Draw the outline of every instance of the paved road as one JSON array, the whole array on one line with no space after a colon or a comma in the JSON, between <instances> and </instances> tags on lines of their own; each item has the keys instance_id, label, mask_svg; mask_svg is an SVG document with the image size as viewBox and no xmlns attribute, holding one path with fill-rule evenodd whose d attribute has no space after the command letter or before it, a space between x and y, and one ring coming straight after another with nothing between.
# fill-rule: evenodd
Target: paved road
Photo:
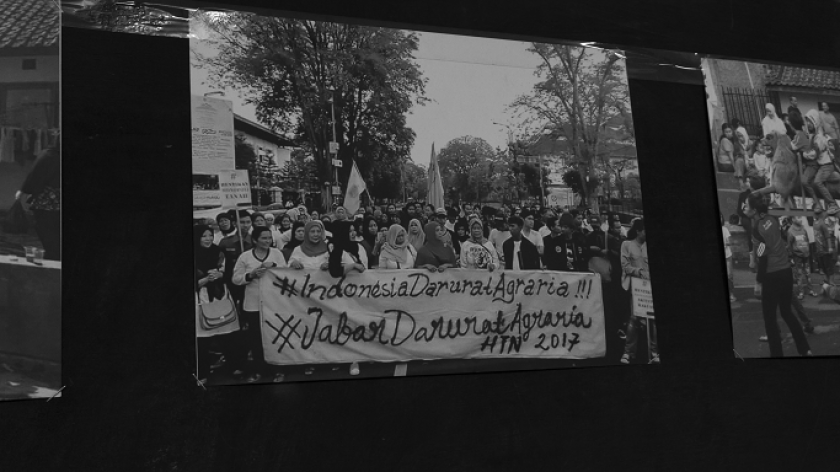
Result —
<instances>
[{"instance_id":1,"label":"paved road","mask_svg":"<svg viewBox=\"0 0 840 472\"><path fill-rule=\"evenodd\" d=\"M0 354L0 401L33 398L50 398L59 390L61 385L60 366L56 364Z\"/></svg>"},{"instance_id":2,"label":"paved road","mask_svg":"<svg viewBox=\"0 0 840 472\"><path fill-rule=\"evenodd\" d=\"M770 357L768 343L759 341L760 336L765 335L765 331L760 301L753 294L755 276L748 267L748 261L736 263L734 274L735 295L739 300L731 303L734 343L737 353L744 358ZM840 305L825 296L814 297L807 294L802 302L807 316L811 319L814 332L807 335L814 356L831 355L840 355ZM784 356L789 357L798 356L791 336L786 324L778 316L778 321L783 340ZM814 291L821 293L822 274L811 274ZM835 275L834 284L840 283L840 276Z\"/></svg>"}]
</instances>

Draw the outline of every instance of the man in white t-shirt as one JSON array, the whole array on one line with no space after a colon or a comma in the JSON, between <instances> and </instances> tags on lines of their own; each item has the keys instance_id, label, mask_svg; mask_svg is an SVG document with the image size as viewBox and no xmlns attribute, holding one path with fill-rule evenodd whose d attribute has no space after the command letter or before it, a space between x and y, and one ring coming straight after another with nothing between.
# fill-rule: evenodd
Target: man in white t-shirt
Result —
<instances>
[{"instance_id":1,"label":"man in white t-shirt","mask_svg":"<svg viewBox=\"0 0 840 472\"><path fill-rule=\"evenodd\" d=\"M529 209L523 209L520 215L523 221L523 226L521 230L522 236L530 241L537 249L540 256L542 256L544 252L544 244L542 236L535 230L533 230L535 220L533 212Z\"/></svg>"}]
</instances>

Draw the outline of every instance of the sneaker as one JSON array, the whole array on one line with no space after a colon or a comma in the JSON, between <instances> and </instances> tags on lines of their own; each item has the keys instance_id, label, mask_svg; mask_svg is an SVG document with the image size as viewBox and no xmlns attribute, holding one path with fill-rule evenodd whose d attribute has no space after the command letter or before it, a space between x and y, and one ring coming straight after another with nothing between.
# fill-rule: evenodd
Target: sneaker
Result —
<instances>
[{"instance_id":1,"label":"sneaker","mask_svg":"<svg viewBox=\"0 0 840 472\"><path fill-rule=\"evenodd\" d=\"M811 289L810 294L813 297L818 297L819 295L818 293L812 290Z\"/></svg>"},{"instance_id":2,"label":"sneaker","mask_svg":"<svg viewBox=\"0 0 840 472\"><path fill-rule=\"evenodd\" d=\"M768 342L768 337L765 335L761 335L759 339L760 342Z\"/></svg>"},{"instance_id":3,"label":"sneaker","mask_svg":"<svg viewBox=\"0 0 840 472\"><path fill-rule=\"evenodd\" d=\"M273 383L279 383L283 382L285 377L283 373L276 373L273 378Z\"/></svg>"},{"instance_id":4,"label":"sneaker","mask_svg":"<svg viewBox=\"0 0 840 472\"><path fill-rule=\"evenodd\" d=\"M253 383L257 382L261 380L261 376L258 372L247 377L246 380L247 383Z\"/></svg>"},{"instance_id":5,"label":"sneaker","mask_svg":"<svg viewBox=\"0 0 840 472\"><path fill-rule=\"evenodd\" d=\"M812 357L814 356L811 350L808 350L805 355L805 357Z\"/></svg>"},{"instance_id":6,"label":"sneaker","mask_svg":"<svg viewBox=\"0 0 840 472\"><path fill-rule=\"evenodd\" d=\"M357 362L355 362L351 364L350 371L350 375L355 376L356 376L360 374L360 370L359 365Z\"/></svg>"},{"instance_id":7,"label":"sneaker","mask_svg":"<svg viewBox=\"0 0 840 472\"><path fill-rule=\"evenodd\" d=\"M630 364L630 358L629 354L626 354L626 353L622 355L620 362L625 365Z\"/></svg>"},{"instance_id":8,"label":"sneaker","mask_svg":"<svg viewBox=\"0 0 840 472\"><path fill-rule=\"evenodd\" d=\"M658 354L654 354L649 363L650 364L660 364L660 360Z\"/></svg>"}]
</instances>

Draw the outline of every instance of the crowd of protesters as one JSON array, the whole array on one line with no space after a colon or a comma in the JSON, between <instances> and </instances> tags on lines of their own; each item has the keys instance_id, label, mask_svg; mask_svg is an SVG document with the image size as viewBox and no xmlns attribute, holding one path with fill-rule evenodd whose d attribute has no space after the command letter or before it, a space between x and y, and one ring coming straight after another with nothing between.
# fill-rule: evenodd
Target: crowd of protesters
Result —
<instances>
[{"instance_id":1,"label":"crowd of protesters","mask_svg":"<svg viewBox=\"0 0 840 472\"><path fill-rule=\"evenodd\" d=\"M840 128L827 102L819 102L818 109L811 109L804 113L799 109L796 97L790 96L787 113L778 113L774 104L766 104L761 126L761 136L750 136L738 118L722 125L717 151L719 171L733 172L741 191L738 202L738 214L730 216L730 223L741 225L746 233L750 258L749 267L756 274L755 295L761 299L766 332L760 339L770 343L771 356L782 356L781 341L776 315L777 309L789 327L801 355L811 355L804 332L814 332L801 302L807 294L815 297L830 291L837 258L837 224L835 216L840 209L826 185L838 170L837 152L840 147ZM779 146L785 146L795 156L801 171L798 176L804 195L811 198L813 215L777 218L768 214L767 194L775 183L773 160ZM727 260L731 301L735 301L729 234L721 217ZM824 278L821 292L811 286L810 274L822 272Z\"/></svg>"},{"instance_id":2,"label":"crowd of protesters","mask_svg":"<svg viewBox=\"0 0 840 472\"><path fill-rule=\"evenodd\" d=\"M608 358L628 365L636 359L639 320L631 316L630 277L649 278L644 222L641 218L633 220L628 231L621 224L617 215L595 214L587 210L532 207L517 208L464 205L439 208L410 201L399 209L395 204L362 208L353 216L339 205L328 215L300 206L289 209L279 215L247 211L225 212L196 226L197 284L198 300L209 300L206 285L212 281L227 292L240 310L240 333L226 333L232 342L199 341L200 356L210 368L218 368L228 360L235 359L235 375L244 377L247 382L257 382L267 370L263 359L259 329L258 281L268 269L275 267L323 270L335 277L373 269L423 269L436 273L455 268L493 271L502 270L544 270L600 273L602 281ZM659 363L653 326L650 353L653 363ZM224 344L238 352L226 356ZM274 380L282 381L282 374L276 374Z\"/></svg>"}]
</instances>

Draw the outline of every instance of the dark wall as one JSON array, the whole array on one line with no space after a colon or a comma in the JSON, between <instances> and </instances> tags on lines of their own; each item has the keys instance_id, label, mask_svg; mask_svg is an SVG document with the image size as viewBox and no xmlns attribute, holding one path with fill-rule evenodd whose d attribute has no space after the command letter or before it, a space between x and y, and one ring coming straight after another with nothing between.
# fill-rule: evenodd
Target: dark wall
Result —
<instances>
[{"instance_id":1,"label":"dark wall","mask_svg":"<svg viewBox=\"0 0 840 472\"><path fill-rule=\"evenodd\" d=\"M837 359L737 360L733 355L703 90L698 84L632 79L630 84L636 125L663 365L444 376L201 389L190 376L194 366L190 210L190 175L188 41L71 29L63 30L65 242L63 344L64 398L0 404L0 470L289 470L580 470L831 470L840 433L840 371ZM578 39L823 65L840 63L837 3L823 2L819 10L806 2L674 1L514 2L491 9L485 1L345 2L329 9L323 0L300 5L311 12L549 37ZM792 39L782 36L787 28L799 32Z\"/></svg>"}]
</instances>

